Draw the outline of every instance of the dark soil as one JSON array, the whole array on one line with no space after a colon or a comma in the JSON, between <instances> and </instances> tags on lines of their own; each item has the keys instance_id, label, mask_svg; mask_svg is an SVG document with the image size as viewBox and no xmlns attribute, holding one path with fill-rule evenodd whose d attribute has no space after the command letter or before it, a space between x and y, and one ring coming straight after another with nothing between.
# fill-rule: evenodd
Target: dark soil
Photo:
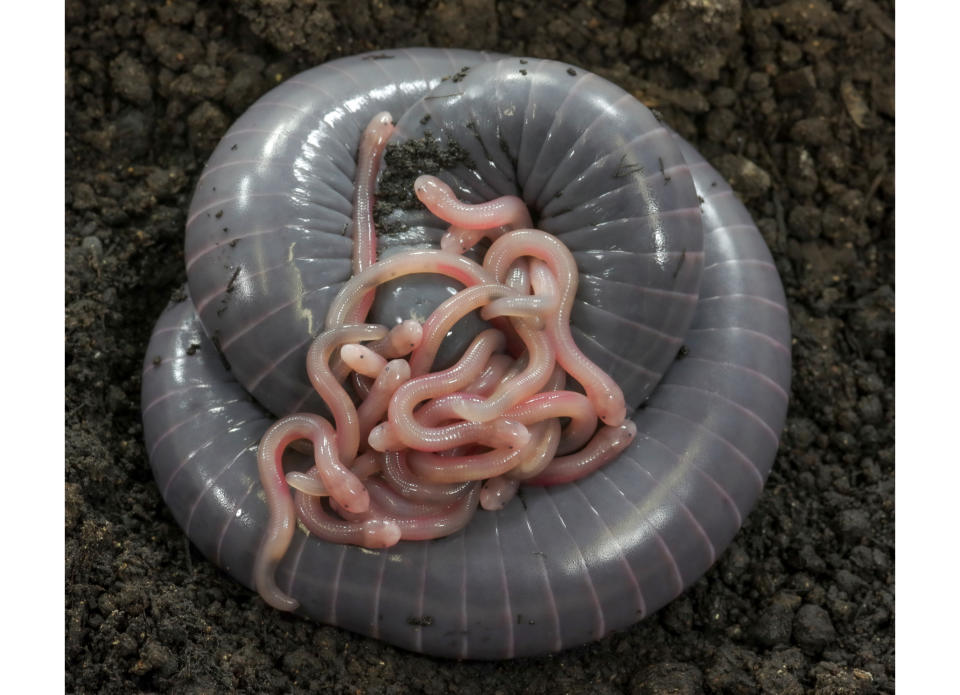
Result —
<instances>
[{"instance_id":1,"label":"dark soil","mask_svg":"<svg viewBox=\"0 0 960 695\"><path fill-rule=\"evenodd\" d=\"M892 0L640 0L571 0L552 4L482 0L234 0L213 3L67 0L66 9L66 689L71 693L192 692L495 693L870 693L894 691L893 417L894 113ZM246 107L278 81L335 56L403 45L457 46L560 59L607 76L656 109L728 176L751 210L777 259L790 303L794 337L794 382L788 426L768 487L740 535L715 568L669 607L629 631L551 658L500 663L461 663L431 659L275 611L195 553L165 507L152 480L143 446L138 403L141 359L154 320L183 279L182 233L193 183L220 136Z\"/></svg>"}]
</instances>

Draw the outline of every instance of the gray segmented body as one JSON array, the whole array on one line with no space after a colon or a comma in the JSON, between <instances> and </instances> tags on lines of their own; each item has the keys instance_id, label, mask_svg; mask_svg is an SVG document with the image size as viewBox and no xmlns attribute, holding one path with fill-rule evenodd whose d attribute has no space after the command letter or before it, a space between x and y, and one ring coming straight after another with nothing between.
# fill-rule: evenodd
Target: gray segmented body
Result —
<instances>
[{"instance_id":1,"label":"gray segmented body","mask_svg":"<svg viewBox=\"0 0 960 695\"><path fill-rule=\"evenodd\" d=\"M573 250L581 270L573 333L582 350L623 385L639 433L621 457L582 481L548 488L530 488L500 512L479 512L465 531L431 542L401 544L384 552L331 544L299 532L276 575L279 587L299 600L302 614L417 651L459 658L507 658L562 650L628 626L666 604L707 570L733 537L763 488L785 418L790 375L790 332L783 291L772 259L749 215L713 167L628 95L597 77L550 61L508 59L464 51L413 49L337 60L301 74L262 97L228 132L206 166L188 215L186 256L191 300L169 305L157 324L146 355L142 394L146 445L158 484L176 519L203 553L247 586L267 512L259 487L255 446L275 413L316 408L303 367L307 345L322 326L328 304L350 273L351 240L347 236L356 145L370 116L384 109L398 116L398 138L454 139L469 152L474 165L442 174L463 199L478 201L518 193L537 214L539 227L560 237ZM419 212L399 216L411 230L398 244L436 243L441 230ZM410 295L399 289L377 305L381 321L410 309ZM445 288L436 282L415 291L442 298ZM475 66L458 80L439 81L466 66ZM446 123L473 124L457 132Z\"/></svg>"}]
</instances>

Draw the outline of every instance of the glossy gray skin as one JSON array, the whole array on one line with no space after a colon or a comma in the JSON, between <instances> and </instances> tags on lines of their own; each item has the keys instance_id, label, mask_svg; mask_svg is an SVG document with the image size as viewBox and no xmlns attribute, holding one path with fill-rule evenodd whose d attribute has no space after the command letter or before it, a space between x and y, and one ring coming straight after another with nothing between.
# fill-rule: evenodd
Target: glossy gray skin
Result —
<instances>
[{"instance_id":1,"label":"glossy gray skin","mask_svg":"<svg viewBox=\"0 0 960 695\"><path fill-rule=\"evenodd\" d=\"M207 330L217 333L231 365L242 345L241 365L227 371L189 299L168 307L157 324L145 360L142 394L146 445L158 484L178 522L204 554L250 588L252 565L267 514L256 470L256 442L274 419L237 380L255 383L253 393L274 412L287 412L308 393L300 355L256 380L277 354L296 354L322 326L326 305L349 274L350 240L341 234L350 214L350 183L360 130L372 114L386 107L398 120L398 138L418 136L424 108L431 108L432 134L474 147L476 170L444 173L463 196L477 200L516 191L529 203L541 227L558 235L574 250L582 274L574 320L579 346L623 384L631 407L645 399L658 371L668 370L634 418L638 438L617 460L580 482L547 488L527 488L501 512L478 512L465 531L429 543L401 543L383 552L330 544L298 532L278 572L278 585L301 601L300 613L416 651L458 658L497 659L558 651L627 627L670 601L706 571L729 543L758 497L773 461L786 412L790 373L789 323L779 277L760 234L727 184L689 145L660 126L644 109L599 78L567 75L568 66L531 59L473 68L462 82L442 82L433 97L456 85L458 98L417 100L441 77L492 58L484 54L419 49L389 52L389 59L348 58L310 70L270 92L234 125L210 160L191 207L187 246L190 290ZM437 241L441 227L423 213L404 213L404 222L423 222L396 244ZM496 147L440 125L467 121L494 126ZM409 296L381 302L380 320L403 316ZM509 111L528 133L518 136L503 121ZM601 148L601 165L589 166L587 143ZM611 119L581 136L599 110ZM686 355L660 367L664 354L675 355L681 341ZM440 296L438 283L425 283L417 291ZM333 131L344 131L345 144L333 144Z\"/></svg>"}]
</instances>

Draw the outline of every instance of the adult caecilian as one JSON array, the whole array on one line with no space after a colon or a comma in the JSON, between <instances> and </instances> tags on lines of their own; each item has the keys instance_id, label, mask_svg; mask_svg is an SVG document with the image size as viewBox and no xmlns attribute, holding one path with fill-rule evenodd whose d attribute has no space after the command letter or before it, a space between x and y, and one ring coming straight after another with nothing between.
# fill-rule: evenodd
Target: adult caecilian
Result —
<instances>
[{"instance_id":1,"label":"adult caecilian","mask_svg":"<svg viewBox=\"0 0 960 695\"><path fill-rule=\"evenodd\" d=\"M771 257L749 215L714 169L625 92L594 75L554 62L439 49L410 49L340 59L310 70L278 86L251 107L225 135L199 180L188 218L186 256L190 292L164 310L145 357L142 399L147 450L158 484L175 517L203 553L247 586L267 513L257 475L256 444L277 413L317 409L303 365L310 338L321 331L329 302L350 275L351 242L348 233L357 142L371 115L387 109L398 120L397 143L426 137L448 151L455 142L467 156L440 174L462 198L476 202L511 193L525 199L539 227L560 237L575 254L581 277L572 321L578 346L622 385L639 434L625 454L581 482L526 490L499 512L479 512L465 531L433 542L404 542L384 552L331 544L299 532L277 573L278 586L299 600L302 614L413 650L458 658L505 658L557 651L622 629L663 606L706 571L730 541L763 488L784 422L790 374L790 335L783 291ZM430 278L401 283L379 296L372 316L383 324L428 312L450 289ZM383 255L439 241L442 227L424 211L400 211L378 243Z\"/></svg>"}]
</instances>

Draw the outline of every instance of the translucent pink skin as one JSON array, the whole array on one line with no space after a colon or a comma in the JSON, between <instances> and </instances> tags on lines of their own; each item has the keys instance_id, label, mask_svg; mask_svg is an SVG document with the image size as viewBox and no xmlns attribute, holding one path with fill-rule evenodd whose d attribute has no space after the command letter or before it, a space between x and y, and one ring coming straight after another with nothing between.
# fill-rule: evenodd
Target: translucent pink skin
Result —
<instances>
[{"instance_id":1,"label":"translucent pink skin","mask_svg":"<svg viewBox=\"0 0 960 695\"><path fill-rule=\"evenodd\" d=\"M512 468L505 474L511 477L526 477L538 473L549 464L555 454L560 430L559 421L555 419L543 420L532 416L529 442L519 452L518 457L511 457L509 450L492 451L484 454L464 455L447 451L448 456L431 457L422 455L420 451L411 451L410 456L414 458L419 472L431 481L449 481L456 471L466 470L471 465L477 473L497 471L509 464ZM417 420L428 427L457 417L453 411L459 400L473 398L466 394L458 393L436 399L424 405L416 414ZM517 471L524 475L514 476Z\"/></svg>"},{"instance_id":2,"label":"translucent pink skin","mask_svg":"<svg viewBox=\"0 0 960 695\"><path fill-rule=\"evenodd\" d=\"M447 502L460 496L470 485L468 481L448 484L427 482L421 479L412 472L407 464L405 451L383 453L383 478L390 483L392 487L409 499L427 502Z\"/></svg>"},{"instance_id":3,"label":"translucent pink skin","mask_svg":"<svg viewBox=\"0 0 960 695\"><path fill-rule=\"evenodd\" d=\"M506 227L502 227L492 230L486 230L466 229L452 225L445 234L441 237L440 244L441 249L447 251L454 253L464 253L474 247L481 239L485 238L495 239L510 229Z\"/></svg>"},{"instance_id":4,"label":"translucent pink skin","mask_svg":"<svg viewBox=\"0 0 960 695\"><path fill-rule=\"evenodd\" d=\"M435 215L451 225L440 241L440 249L453 253L466 253L484 238L495 239L514 229L533 226L528 209L521 199L515 196L504 196L485 203L475 204L465 203L457 199L451 188L437 177L426 175L418 177L414 184L414 190L419 200Z\"/></svg>"},{"instance_id":5,"label":"translucent pink skin","mask_svg":"<svg viewBox=\"0 0 960 695\"><path fill-rule=\"evenodd\" d=\"M406 320L390 329L387 335L383 338L370 342L366 347L386 359L393 359L406 356L421 344L423 333L422 324L414 320ZM349 374L351 367L339 359L331 360L331 367L338 382L343 382ZM358 395L365 398L368 387L367 384Z\"/></svg>"},{"instance_id":6,"label":"translucent pink skin","mask_svg":"<svg viewBox=\"0 0 960 695\"><path fill-rule=\"evenodd\" d=\"M478 285L467 288L441 303L431 314L423 324L421 341L418 347L412 352L410 360L411 371L414 376L419 376L429 372L441 343L455 323L472 311L488 304L491 300L516 294L514 290L502 284L495 283Z\"/></svg>"},{"instance_id":7,"label":"translucent pink skin","mask_svg":"<svg viewBox=\"0 0 960 695\"><path fill-rule=\"evenodd\" d=\"M585 396L574 392L541 393L529 400L534 401L532 406L525 402L507 412L512 415L509 419L529 426L531 446L524 447L519 458L513 460L514 468L504 475L519 479L535 475L549 465L557 452L561 431L558 418L570 414L583 418L582 408L577 408L579 398L589 409L587 424L592 420L592 425L584 438L583 433L584 421L577 423L577 436L582 437L584 442L592 436L596 428L596 418L592 406ZM429 425L455 418L455 410L459 402L479 400L470 394L458 393L436 399L422 407L417 413L417 419L422 423ZM422 457L417 457L422 469L428 463L440 466L442 462ZM493 456L486 456L484 465L500 465L491 463ZM440 474L429 473L433 480ZM565 398L566 394L571 394L575 399ZM559 397L551 401L545 400L553 396Z\"/></svg>"},{"instance_id":8,"label":"translucent pink skin","mask_svg":"<svg viewBox=\"0 0 960 695\"><path fill-rule=\"evenodd\" d=\"M501 354L492 355L483 371L476 380L463 389L465 392L483 397L490 395L503 379L504 376L514 363L514 360L509 355Z\"/></svg>"},{"instance_id":9,"label":"translucent pink skin","mask_svg":"<svg viewBox=\"0 0 960 695\"><path fill-rule=\"evenodd\" d=\"M523 295L530 295L532 288L530 273L530 260L535 260L537 259L518 258L509 267L504 283L513 288Z\"/></svg>"},{"instance_id":10,"label":"translucent pink skin","mask_svg":"<svg viewBox=\"0 0 960 695\"><path fill-rule=\"evenodd\" d=\"M536 327L543 328L543 317L555 311L559 306L559 289L556 279L545 263L534 257L520 267L526 270L525 275L520 281L532 291L534 296L524 298L529 300L524 306L509 298L495 301L483 309L482 316L487 319L502 315L536 317L540 320ZM508 272L507 283L515 287L511 282L511 276L517 272L517 263L515 262Z\"/></svg>"},{"instance_id":11,"label":"translucent pink skin","mask_svg":"<svg viewBox=\"0 0 960 695\"><path fill-rule=\"evenodd\" d=\"M554 308L555 303L546 299L532 296L512 297L507 296L492 302L481 311L481 317L488 321L502 317L528 318L531 326L539 330L543 328L543 315L549 313Z\"/></svg>"},{"instance_id":12,"label":"translucent pink skin","mask_svg":"<svg viewBox=\"0 0 960 695\"><path fill-rule=\"evenodd\" d=\"M514 468L521 459L523 449L496 449L482 454L455 456L443 456L425 451L411 450L408 455L409 464L414 473L429 481L439 483L451 483L467 480L477 481L499 476Z\"/></svg>"},{"instance_id":13,"label":"translucent pink skin","mask_svg":"<svg viewBox=\"0 0 960 695\"><path fill-rule=\"evenodd\" d=\"M605 426L600 428L588 444L579 452L554 459L542 473L525 482L536 485L554 485L574 481L596 470L614 458L632 442L636 435L636 424L631 420L627 420L615 427Z\"/></svg>"},{"instance_id":14,"label":"translucent pink skin","mask_svg":"<svg viewBox=\"0 0 960 695\"><path fill-rule=\"evenodd\" d=\"M315 466L306 472L292 471L286 473L286 479L290 488L315 496L329 496L329 492L320 478L318 470ZM351 472L363 481L382 470L381 462L372 453L365 453L359 455L350 467ZM312 456L312 444L309 452Z\"/></svg>"},{"instance_id":15,"label":"translucent pink skin","mask_svg":"<svg viewBox=\"0 0 960 695\"><path fill-rule=\"evenodd\" d=\"M355 175L353 229L353 274L357 274L376 263L376 234L373 216L374 191L377 177L388 140L395 130L390 113L381 111L372 118L365 130L359 146L357 170ZM365 320L374 299L374 292L368 291L348 318L348 323L361 323Z\"/></svg>"},{"instance_id":16,"label":"translucent pink skin","mask_svg":"<svg viewBox=\"0 0 960 695\"><path fill-rule=\"evenodd\" d=\"M318 416L310 414L296 414L277 421L263 436L258 451L258 469L270 512L268 528L257 554L254 574L257 590L269 604L282 610L294 610L299 603L281 591L276 584L274 576L276 567L292 541L296 518L296 514L290 490L282 469L282 455L288 444L299 439L309 439L313 445L315 465L324 488L346 508L359 512L369 509L369 495L359 478L341 464L336 452L336 434L329 422Z\"/></svg>"},{"instance_id":17,"label":"translucent pink skin","mask_svg":"<svg viewBox=\"0 0 960 695\"><path fill-rule=\"evenodd\" d=\"M536 394L508 411L506 416L526 425L541 420L545 417L563 417L570 418L569 424L564 428L559 448L560 453L568 453L580 448L591 438L597 427L597 415L592 403L587 397L579 393L570 391L556 391Z\"/></svg>"},{"instance_id":18,"label":"translucent pink skin","mask_svg":"<svg viewBox=\"0 0 960 695\"><path fill-rule=\"evenodd\" d=\"M512 320L515 329L527 348L527 364L521 373L505 382L489 398L482 400L462 400L454 404L453 408L458 417L475 422L487 422L503 416L508 409L535 394L545 385L553 372L555 357L554 347L544 332L533 329L526 320Z\"/></svg>"},{"instance_id":19,"label":"translucent pink skin","mask_svg":"<svg viewBox=\"0 0 960 695\"><path fill-rule=\"evenodd\" d=\"M559 423L554 420L538 423L533 428L527 443L520 450L496 449L480 454L445 456L423 451L411 450L408 455L410 467L416 474L429 481L439 483L450 483L466 480L484 480L497 477L511 472L515 469L541 471L549 465L555 450L555 444L559 439ZM549 429L555 426L557 436L551 441L549 437Z\"/></svg>"},{"instance_id":20,"label":"translucent pink skin","mask_svg":"<svg viewBox=\"0 0 960 695\"><path fill-rule=\"evenodd\" d=\"M551 465L555 457L561 434L560 422L556 419L549 419L531 426L531 445L527 447L523 455L514 468L506 473L507 477L521 481L536 475Z\"/></svg>"},{"instance_id":21,"label":"translucent pink skin","mask_svg":"<svg viewBox=\"0 0 960 695\"><path fill-rule=\"evenodd\" d=\"M411 369L416 376L429 369L443 339L456 322L471 311L497 300L507 301L528 302L526 311L518 311L516 315L545 315L545 311L555 311L558 297L556 283L543 277L550 274L545 267L538 270L539 287L544 297L516 296L516 290L503 285L481 285L468 288L445 301L433 312L424 325L423 341L411 357ZM465 400L458 406L454 406L454 413L462 419L474 422L488 422L502 415L504 411L540 390L552 374L555 356L553 345L544 333L526 321L514 319L511 323L527 351L527 365L519 375L512 377L488 399L480 402ZM518 289L528 284L527 264L521 258L511 266L511 283ZM530 308L530 301L541 303Z\"/></svg>"},{"instance_id":22,"label":"translucent pink skin","mask_svg":"<svg viewBox=\"0 0 960 695\"><path fill-rule=\"evenodd\" d=\"M380 517L374 517L362 520L345 520L332 515L323 508L323 497L308 496L298 491L295 496L297 516L311 533L331 542L359 545L369 548L386 548L395 545L401 539L401 530L395 521Z\"/></svg>"},{"instance_id":23,"label":"translucent pink skin","mask_svg":"<svg viewBox=\"0 0 960 695\"><path fill-rule=\"evenodd\" d=\"M494 351L504 346L503 335L491 328L477 336L457 363L446 370L412 379L398 388L390 402L388 413L393 436L405 446L422 451L440 451L471 442L479 442L486 445L516 449L523 446L529 439L529 433L521 424L504 421L486 423L466 422L443 427L425 427L414 415L414 408L424 401L448 394L474 381L479 375ZM370 445L379 451L382 444L378 433L371 432Z\"/></svg>"},{"instance_id":24,"label":"translucent pink skin","mask_svg":"<svg viewBox=\"0 0 960 695\"><path fill-rule=\"evenodd\" d=\"M556 277L559 285L559 307L552 320L546 322L545 331L555 345L558 361L564 369L580 383L593 403L600 419L608 425L616 426L623 422L626 416L626 408L622 391L616 383L585 356L576 345L571 334L569 322L578 283L578 274L575 260L567 247L555 237L539 230L526 229L515 231L495 241L484 258L484 267L499 279L504 279L511 264L517 257L532 256L545 262Z\"/></svg>"},{"instance_id":25,"label":"translucent pink skin","mask_svg":"<svg viewBox=\"0 0 960 695\"><path fill-rule=\"evenodd\" d=\"M368 439L372 449L379 451L394 451L406 448L413 448L419 451L440 452L471 444L495 448L517 449L529 440L529 431L518 422L500 418L485 423L469 422L460 422L440 427L430 427L417 416L417 427L404 431L398 424L387 421L376 426ZM418 444L415 448L405 443L401 435L402 431L408 434L408 440L416 440Z\"/></svg>"},{"instance_id":26,"label":"translucent pink skin","mask_svg":"<svg viewBox=\"0 0 960 695\"><path fill-rule=\"evenodd\" d=\"M486 510L491 511L502 509L516 494L520 484L519 480L509 478L505 476L501 476L489 479L482 485L480 496L480 507Z\"/></svg>"},{"instance_id":27,"label":"translucent pink skin","mask_svg":"<svg viewBox=\"0 0 960 695\"><path fill-rule=\"evenodd\" d=\"M581 353L569 331L570 314L578 283L576 263L568 249L554 237L538 230L524 229L504 237L501 232L494 235L496 239L484 260L484 268L491 270L499 281L504 282L518 259L528 255L538 259L555 273L556 281L551 280L542 268L538 268L537 279L542 293L558 302L558 310L547 326L548 334L556 346L557 358L561 365L583 385L603 422L614 427L624 421L626 410L622 392L613 380ZM515 213L512 198L501 198L491 202L483 213L470 218L474 206L458 201L449 187L434 177L421 176L415 184L415 190L421 201L435 214L455 226L458 233L462 230L480 230L483 226L514 227L523 225L523 217ZM523 299L503 298L487 309L483 318L490 318L507 313ZM458 243L445 245L451 251L467 251L473 244L461 233ZM495 417L490 407L477 411L460 413L465 417ZM480 237L470 237L474 244Z\"/></svg>"},{"instance_id":28,"label":"translucent pink skin","mask_svg":"<svg viewBox=\"0 0 960 695\"><path fill-rule=\"evenodd\" d=\"M458 531L467 525L475 512L480 495L480 486L476 483L468 484L463 493L445 505L429 505L409 507L410 503L384 483L376 480L371 487L372 496L375 500L376 512L382 514L399 528L402 540L429 540L449 535ZM403 514L398 517L392 514Z\"/></svg>"},{"instance_id":29,"label":"translucent pink skin","mask_svg":"<svg viewBox=\"0 0 960 695\"><path fill-rule=\"evenodd\" d=\"M534 476L549 466L556 454L559 446L562 442L560 421L555 417L531 425L531 439L536 440L536 444L529 455L519 462L515 468L506 474L508 478L520 480ZM543 388L543 393L562 391L566 385L566 374L560 366L556 365L550 378ZM512 409L522 417L526 416L523 411L525 404L521 404Z\"/></svg>"},{"instance_id":30,"label":"translucent pink skin","mask_svg":"<svg viewBox=\"0 0 960 695\"><path fill-rule=\"evenodd\" d=\"M440 502L427 502L412 500L392 488L387 482L373 478L369 483L371 507L367 513L358 514L345 510L333 501L330 506L359 532L368 532L364 524L371 522L397 525L402 540L428 540L444 536L459 530L468 523L476 508L481 486L476 483L467 483L458 494ZM313 511L324 511L318 504Z\"/></svg>"},{"instance_id":31,"label":"translucent pink skin","mask_svg":"<svg viewBox=\"0 0 960 695\"><path fill-rule=\"evenodd\" d=\"M333 415L337 430L338 449L341 460L350 462L357 456L360 442L359 423L356 407L349 395L338 381L329 366L330 357L335 349L344 344L365 340L376 340L385 336L387 332L386 327L370 324L363 325L344 326L326 331L318 336L308 351L307 360L307 372L314 389L324 400Z\"/></svg>"},{"instance_id":32,"label":"translucent pink skin","mask_svg":"<svg viewBox=\"0 0 960 695\"><path fill-rule=\"evenodd\" d=\"M532 226L532 221L525 203L517 196L504 196L488 202L477 204L464 203L458 199L448 185L438 178L430 175L424 175L417 178L414 183L414 191L418 198L433 214L458 228L483 232L502 227L513 229Z\"/></svg>"},{"instance_id":33,"label":"translucent pink skin","mask_svg":"<svg viewBox=\"0 0 960 695\"><path fill-rule=\"evenodd\" d=\"M376 378L372 386L357 409L359 424L359 436L362 443L367 443L371 431L386 415L390 400L398 388L411 378L409 363L401 358L386 363Z\"/></svg>"},{"instance_id":34,"label":"translucent pink skin","mask_svg":"<svg viewBox=\"0 0 960 695\"><path fill-rule=\"evenodd\" d=\"M408 355L421 344L423 337L423 325L418 321L409 319L391 328L386 338L370 344L370 348L387 359L394 359Z\"/></svg>"},{"instance_id":35,"label":"translucent pink skin","mask_svg":"<svg viewBox=\"0 0 960 695\"><path fill-rule=\"evenodd\" d=\"M530 279L527 258L518 258L511 266L504 284L517 292L492 299L482 310L481 315L485 320L492 321L505 316L534 319L534 328L542 329L542 314L551 310L556 301L541 297L530 296ZM462 230L452 225L441 241L441 249L455 253L463 253L471 247L484 236L494 239L513 228L513 225L506 225L496 234L481 230ZM511 353L517 354L521 349L512 331L506 331ZM511 324L501 323L497 324L502 330ZM468 235L470 240L458 241L464 235ZM459 237L450 237L455 233L460 233Z\"/></svg>"},{"instance_id":36,"label":"translucent pink skin","mask_svg":"<svg viewBox=\"0 0 960 695\"><path fill-rule=\"evenodd\" d=\"M352 370L366 377L376 378L387 364L386 359L369 348L358 344L347 344L341 347L340 356L342 361Z\"/></svg>"},{"instance_id":37,"label":"translucent pink skin","mask_svg":"<svg viewBox=\"0 0 960 695\"><path fill-rule=\"evenodd\" d=\"M587 397L577 392L565 391L555 391L535 394L504 413L505 418L528 426L548 418L570 418L568 425L564 428L559 448L559 454L569 453L583 447L591 438L597 430L597 415L592 403ZM453 418L461 407L457 403L478 403L479 399L471 394L456 394L443 398L437 399L423 408L417 415L420 420L428 419Z\"/></svg>"}]
</instances>

